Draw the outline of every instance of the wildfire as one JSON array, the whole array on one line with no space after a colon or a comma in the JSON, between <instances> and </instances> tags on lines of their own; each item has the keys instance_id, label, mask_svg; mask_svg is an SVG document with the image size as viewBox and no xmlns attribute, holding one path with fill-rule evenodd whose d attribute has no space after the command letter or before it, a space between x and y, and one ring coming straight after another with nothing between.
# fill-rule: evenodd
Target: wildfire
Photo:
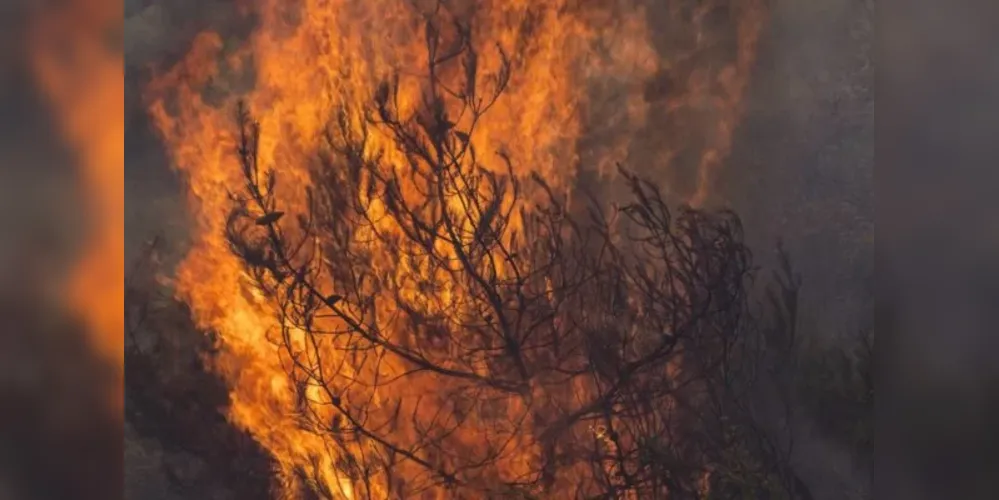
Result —
<instances>
[{"instance_id":1,"label":"wildfire","mask_svg":"<svg viewBox=\"0 0 999 500\"><path fill-rule=\"evenodd\" d=\"M90 1L81 0L67 3L40 16L32 33L32 58L39 84L49 98L67 141L76 149L93 229L88 233L88 242L69 286L68 299L73 308L84 318L98 350L115 364L120 373L123 366L124 308L124 65L122 52L109 44L110 36L120 22L121 2L104 0ZM122 387L118 386L113 395L114 407L121 412L123 401Z\"/></svg>"},{"instance_id":2,"label":"wildfire","mask_svg":"<svg viewBox=\"0 0 999 500\"><path fill-rule=\"evenodd\" d=\"M282 325L269 298L247 285L249 277L226 237L227 217L234 205L229 193L245 182L236 152L240 134L233 121L239 100L260 123L256 157L261 169L280 175L274 197L287 218L310 211L304 188L312 184L332 116L341 116L341 133L367 137L363 157L381 156L385 164L404 170L408 160L387 129L364 125L363 112L371 110L386 82L396 82L392 99L400 115L419 114L427 96L428 43L439 43L439 54L447 54L459 34L449 20L461 20L476 57L443 68L445 82L458 80L473 66L473 83L485 94L501 84L507 89L474 127L462 116L454 126L473 130L468 139L486 167L503 174L508 159L514 177L526 179L535 171L557 194L571 196L581 168L606 171L628 153L631 137L645 127L649 106L642 92L664 63L649 34L654 25L641 1L626 0L616 2L505 0L454 2L387 0L261 0L243 12L255 14L259 25L248 40L229 40L211 31L197 36L183 61L154 79L147 89L150 111L176 166L186 177L198 237L175 275L175 290L189 303L200 326L219 333L224 345L216 367L231 385L230 419L253 435L279 462L287 496L296 496L302 473L336 496L353 498L357 478L345 473L344 456L325 434L302 422L302 395L310 401L311 423L338 419L337 409L367 397L379 411L371 419L391 413L403 390L414 422L433 422L451 388L430 375L413 375L405 388L387 385L377 390L363 390L409 369L401 362L386 361L374 368L342 359L349 346L330 343L310 346L303 332ZM463 288L444 271L402 258L389 245L374 243L371 234L403 231L382 215L385 208L371 202L365 215L369 222L353 228L351 247L366 246L367 265L395 281L397 301L430 314L463 308ZM696 99L720 99L719 136L730 137L759 24L741 26L739 59L694 92L670 98L675 107ZM272 341L281 327L306 356L328 355L316 364L357 382L336 396L309 382L297 392L288 374L290 360ZM541 451L512 431L496 427L496 442L506 439L498 466L506 481L526 474ZM594 128L594 115L613 125L615 133L595 166L580 164L580 140ZM700 163L704 179L694 201L704 200L712 170L728 148L728 139L720 137ZM375 327L401 340L412 326L393 318L399 313L382 304ZM477 436L471 423L449 439L461 451L477 457ZM407 200L419 199L421 186L403 175L398 195ZM505 411L513 421L524 423L528 410L510 402ZM426 430L411 424L395 431L401 440ZM336 279L327 277L323 292L336 291ZM616 96L611 106L595 97ZM711 85L721 85L726 91L719 97ZM565 390L591 391L585 384ZM343 327L332 319L324 328ZM350 453L363 454L372 450L352 449ZM369 493L391 495L374 487ZM512 230L523 221L514 217Z\"/></svg>"}]
</instances>

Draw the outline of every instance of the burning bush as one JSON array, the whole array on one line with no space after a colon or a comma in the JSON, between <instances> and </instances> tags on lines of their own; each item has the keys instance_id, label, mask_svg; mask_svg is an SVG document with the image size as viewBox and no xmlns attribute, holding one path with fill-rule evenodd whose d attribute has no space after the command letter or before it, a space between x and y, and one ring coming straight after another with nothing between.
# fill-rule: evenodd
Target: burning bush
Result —
<instances>
[{"instance_id":1,"label":"burning bush","mask_svg":"<svg viewBox=\"0 0 999 500\"><path fill-rule=\"evenodd\" d=\"M630 202L609 207L595 199L569 202L538 175L523 178L503 151L482 151L472 139L476 126L505 89L511 74L505 54L496 73L481 75L466 27L426 22L427 65L417 106L401 105L398 80L374 88L367 108L340 107L329 123L306 186L290 206L281 165L262 164L260 149L266 133L242 107L239 112L237 154L244 184L234 192L225 236L248 279L244 294L275 318L266 335L269 351L285 377L261 377L277 404L293 400L295 434L257 432L255 437L277 452L287 493L350 498L537 498L734 498L769 498L793 494L793 481L778 443L755 422L750 404L763 347L745 295L752 268L736 216L683 208L674 214L654 185L621 168L619 180L631 190ZM243 341L221 337L231 355L226 375L245 384L257 374Z\"/></svg>"}]
</instances>

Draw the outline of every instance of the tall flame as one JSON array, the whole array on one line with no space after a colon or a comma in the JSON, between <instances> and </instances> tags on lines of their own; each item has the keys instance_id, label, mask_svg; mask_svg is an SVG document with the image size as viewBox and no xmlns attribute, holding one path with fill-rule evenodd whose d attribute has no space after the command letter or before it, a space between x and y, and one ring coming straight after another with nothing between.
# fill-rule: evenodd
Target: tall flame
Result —
<instances>
[{"instance_id":1,"label":"tall flame","mask_svg":"<svg viewBox=\"0 0 999 500\"><path fill-rule=\"evenodd\" d=\"M38 82L52 105L65 137L77 153L92 226L83 254L71 279L68 294L69 303L84 319L98 350L112 362L120 374L123 368L124 300L124 63L121 49L108 42L120 22L121 2L112 0L80 0L67 3L44 13L34 27L31 48ZM114 392L114 406L120 410L123 403L123 389L119 385Z\"/></svg>"},{"instance_id":2,"label":"tall flame","mask_svg":"<svg viewBox=\"0 0 999 500\"><path fill-rule=\"evenodd\" d=\"M304 0L292 3L276 0L259 0L250 6L241 2L243 13L256 15L258 26L248 40L228 40L214 32L201 32L182 61L153 80L147 88L151 113L177 168L185 175L197 226L195 242L176 273L175 286L202 327L218 332L226 343L217 365L231 387L230 419L247 430L274 455L288 481L298 467L316 471L329 488L351 498L350 487L335 476L335 456L322 436L301 426L296 410L296 397L277 349L267 336L276 323L272 304L246 286L246 275L225 238L226 216L233 206L229 191L242 184L240 167L234 154L237 138L233 120L236 100L244 101L260 123L259 164L279 171L278 197L283 211L306 212L303 188L312 182L310 172L329 121L337 109L367 109L381 83L399 77L399 104L404 112L416 110L423 94L417 75L427 67L423 15L434 1L381 0ZM505 152L519 177L537 171L555 191L571 195L581 168L605 171L628 154L631 137L645 127L649 106L643 91L661 68L661 56L653 45L647 9L637 0L594 2L574 0L486 0L455 3L454 10L472 26L479 71L486 75L501 71L506 56L512 68L508 90L477 126L471 139L478 152ZM741 52L738 60L717 76L726 91L721 108L736 109L752 57ZM594 116L613 126L614 133L594 165L580 163L580 141L595 129ZM374 265L391 274L413 264L399 263L388 248L372 248ZM706 180L728 145L723 137L705 155L700 168ZM370 148L393 154L393 142L374 129ZM524 457L511 459L504 467L513 477L536 450L524 450ZM730 136L734 118L730 111L719 119L721 135ZM751 54L758 28L748 27L739 37L753 40L739 50ZM707 97L693 93L673 97L672 106ZM414 383L410 390L431 396L435 388ZM601 100L614 96L610 105Z\"/></svg>"}]
</instances>

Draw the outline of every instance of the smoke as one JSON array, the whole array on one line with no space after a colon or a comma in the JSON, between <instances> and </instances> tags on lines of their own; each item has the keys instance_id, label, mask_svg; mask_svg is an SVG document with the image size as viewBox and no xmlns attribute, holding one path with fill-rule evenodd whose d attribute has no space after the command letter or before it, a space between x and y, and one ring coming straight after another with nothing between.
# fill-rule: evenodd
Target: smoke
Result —
<instances>
[{"instance_id":1,"label":"smoke","mask_svg":"<svg viewBox=\"0 0 999 500\"><path fill-rule=\"evenodd\" d=\"M950 3L944 11L925 1L906 2L904 11L883 21L884 69L879 71L879 84L886 90L879 94L879 140L885 146L879 160L879 298L889 304L894 335L886 360L889 371L884 378L891 398L878 415L879 425L885 424L888 459L883 494L897 496L902 486L909 498L995 498L996 431L996 325L997 255L999 244L996 217L996 140L999 67L995 58L997 3L976 0Z\"/></svg>"},{"instance_id":2,"label":"smoke","mask_svg":"<svg viewBox=\"0 0 999 500\"><path fill-rule=\"evenodd\" d=\"M837 339L871 323L870 297L873 272L873 197L874 128L873 1L825 0L807 3L782 1L774 2L744 119L740 126L737 143L722 183L725 197L743 218L760 265L769 265L777 238L784 238L796 269L804 276L802 330L825 340Z\"/></svg>"},{"instance_id":3,"label":"smoke","mask_svg":"<svg viewBox=\"0 0 999 500\"><path fill-rule=\"evenodd\" d=\"M848 340L862 328L873 325L874 219L874 2L870 0L822 0L809 2L771 1L767 27L760 42L759 57L732 153L719 182L720 196L742 217L755 260L765 271L773 266L777 240L783 240L796 270L802 277L799 331L807 344L836 344ZM795 424L795 468L819 499L861 498L869 494L872 464L861 462L842 446L827 437L801 414Z\"/></svg>"}]
</instances>

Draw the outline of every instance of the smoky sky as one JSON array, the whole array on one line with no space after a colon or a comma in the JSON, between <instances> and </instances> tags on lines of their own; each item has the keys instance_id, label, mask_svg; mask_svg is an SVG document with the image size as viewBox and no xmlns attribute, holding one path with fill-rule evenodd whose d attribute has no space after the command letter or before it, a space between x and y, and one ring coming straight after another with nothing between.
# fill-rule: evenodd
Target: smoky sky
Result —
<instances>
[{"instance_id":1,"label":"smoky sky","mask_svg":"<svg viewBox=\"0 0 999 500\"><path fill-rule=\"evenodd\" d=\"M996 131L999 127L999 58L995 52L999 6L994 2L967 0L948 2L945 8L926 0L905 2L887 1L886 14L882 15L882 63L879 67L878 174L878 298L886 307L885 323L891 325L884 382L888 403L878 408L877 423L889 446L884 474L879 469L879 495L913 498L994 498L999 485L996 480L996 419L997 343L996 328L999 318L999 230L996 215L999 211Z\"/></svg>"},{"instance_id":2,"label":"smoky sky","mask_svg":"<svg viewBox=\"0 0 999 500\"><path fill-rule=\"evenodd\" d=\"M778 238L785 242L795 269L802 275L803 331L826 338L839 338L870 322L870 284L873 277L873 198L874 129L873 3L853 0L826 0L815 2L778 1L773 4L771 17L763 36L754 78L735 145L721 178L722 189L732 206L743 218L758 264L770 265Z\"/></svg>"}]
</instances>

